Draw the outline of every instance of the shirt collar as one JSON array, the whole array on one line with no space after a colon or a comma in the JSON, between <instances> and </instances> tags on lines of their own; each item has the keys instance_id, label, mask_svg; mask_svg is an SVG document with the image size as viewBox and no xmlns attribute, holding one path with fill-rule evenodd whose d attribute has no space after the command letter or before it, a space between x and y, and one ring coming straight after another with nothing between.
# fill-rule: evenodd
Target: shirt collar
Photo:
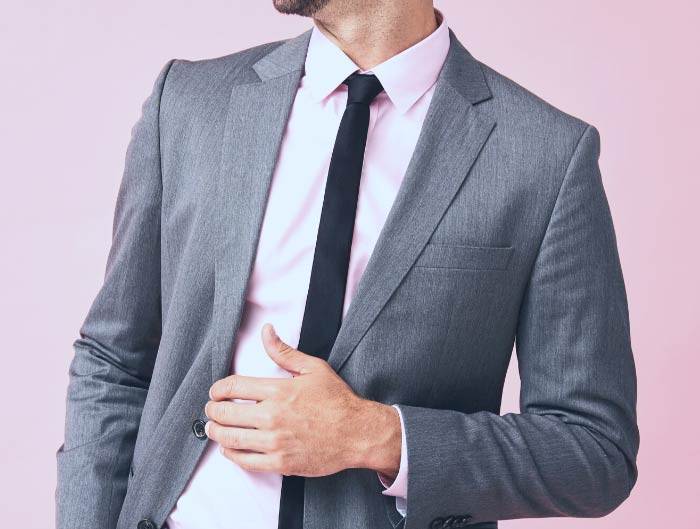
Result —
<instances>
[{"instance_id":1,"label":"shirt collar","mask_svg":"<svg viewBox=\"0 0 700 529\"><path fill-rule=\"evenodd\" d=\"M450 43L448 28L443 15L439 10L435 9L439 25L432 33L422 40L367 71L362 70L338 47L314 25L310 39L305 62L305 80L314 99L320 101L330 95L352 72L371 73L377 76L389 98L400 113L404 113L435 83L446 57Z\"/></svg>"}]
</instances>

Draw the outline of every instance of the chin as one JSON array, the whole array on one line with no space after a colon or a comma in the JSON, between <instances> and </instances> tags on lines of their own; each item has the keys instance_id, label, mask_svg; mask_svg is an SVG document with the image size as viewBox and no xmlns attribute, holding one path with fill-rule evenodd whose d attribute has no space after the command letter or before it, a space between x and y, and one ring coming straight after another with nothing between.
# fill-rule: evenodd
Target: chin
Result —
<instances>
[{"instance_id":1,"label":"chin","mask_svg":"<svg viewBox=\"0 0 700 529\"><path fill-rule=\"evenodd\" d=\"M312 16L327 4L330 0L273 0L274 7L280 12L286 14L294 14L304 16Z\"/></svg>"}]
</instances>

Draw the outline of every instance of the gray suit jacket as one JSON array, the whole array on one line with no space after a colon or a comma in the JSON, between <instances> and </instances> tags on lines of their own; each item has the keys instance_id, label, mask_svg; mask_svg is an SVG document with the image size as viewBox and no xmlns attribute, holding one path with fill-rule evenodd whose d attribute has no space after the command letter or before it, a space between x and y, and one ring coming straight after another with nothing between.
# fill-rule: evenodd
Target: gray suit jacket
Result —
<instances>
[{"instance_id":1,"label":"gray suit jacket","mask_svg":"<svg viewBox=\"0 0 700 529\"><path fill-rule=\"evenodd\" d=\"M473 58L450 31L451 46L409 167L330 355L329 363L359 395L378 401L399 404L405 420L409 464L407 516L403 519L371 470L353 469L306 481L304 528L421 529L470 525L493 529L497 520L526 517L605 515L627 497L635 481L638 434L635 415L636 379L630 343L627 302L612 223L598 167L599 137L595 128L556 109ZM277 152L303 68L309 32L207 61L170 60L163 68L133 130L115 213L113 237L104 283L82 327L70 368L65 441L58 451L57 524L60 529L133 529L146 517L160 527L182 491L206 443L193 434L193 422L201 419L211 383L227 374ZM522 384L520 414L499 415L502 387L515 342Z\"/></svg>"}]
</instances>

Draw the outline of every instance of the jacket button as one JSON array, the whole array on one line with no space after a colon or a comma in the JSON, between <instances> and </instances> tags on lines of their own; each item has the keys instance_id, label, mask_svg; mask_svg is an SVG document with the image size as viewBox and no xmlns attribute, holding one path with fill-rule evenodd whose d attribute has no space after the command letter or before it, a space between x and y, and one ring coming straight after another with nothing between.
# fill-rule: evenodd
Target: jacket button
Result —
<instances>
[{"instance_id":1,"label":"jacket button","mask_svg":"<svg viewBox=\"0 0 700 529\"><path fill-rule=\"evenodd\" d=\"M203 439L207 437L205 429L205 423L202 419L198 419L193 422L192 427L195 436L199 439ZM152 529L150 528L137 528L140 529Z\"/></svg>"},{"instance_id":2,"label":"jacket button","mask_svg":"<svg viewBox=\"0 0 700 529\"><path fill-rule=\"evenodd\" d=\"M471 516L467 514L468 515L462 515L457 517L457 523L458 523L460 527L465 527L471 518Z\"/></svg>"},{"instance_id":3,"label":"jacket button","mask_svg":"<svg viewBox=\"0 0 700 529\"><path fill-rule=\"evenodd\" d=\"M139 521L137 525L137 529L156 529L156 525L149 519L143 519Z\"/></svg>"}]
</instances>

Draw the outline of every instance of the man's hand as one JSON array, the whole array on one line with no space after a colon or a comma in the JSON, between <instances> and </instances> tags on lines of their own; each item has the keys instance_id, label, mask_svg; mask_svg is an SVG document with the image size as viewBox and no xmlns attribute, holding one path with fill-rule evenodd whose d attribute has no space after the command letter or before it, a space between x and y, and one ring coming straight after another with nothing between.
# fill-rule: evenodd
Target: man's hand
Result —
<instances>
[{"instance_id":1,"label":"man's hand","mask_svg":"<svg viewBox=\"0 0 700 529\"><path fill-rule=\"evenodd\" d=\"M401 428L398 412L390 406L358 397L325 360L301 352L283 342L268 323L262 327L262 341L267 354L280 366L293 374L292 378L263 378L232 375L214 383L210 389L211 400L205 405L205 413L210 419L206 425L207 435L221 445L220 449L225 456L245 469L311 477L329 475L347 468L370 468L393 480L398 472L401 448ZM244 399L256 402L232 402L228 399Z\"/></svg>"}]
</instances>

